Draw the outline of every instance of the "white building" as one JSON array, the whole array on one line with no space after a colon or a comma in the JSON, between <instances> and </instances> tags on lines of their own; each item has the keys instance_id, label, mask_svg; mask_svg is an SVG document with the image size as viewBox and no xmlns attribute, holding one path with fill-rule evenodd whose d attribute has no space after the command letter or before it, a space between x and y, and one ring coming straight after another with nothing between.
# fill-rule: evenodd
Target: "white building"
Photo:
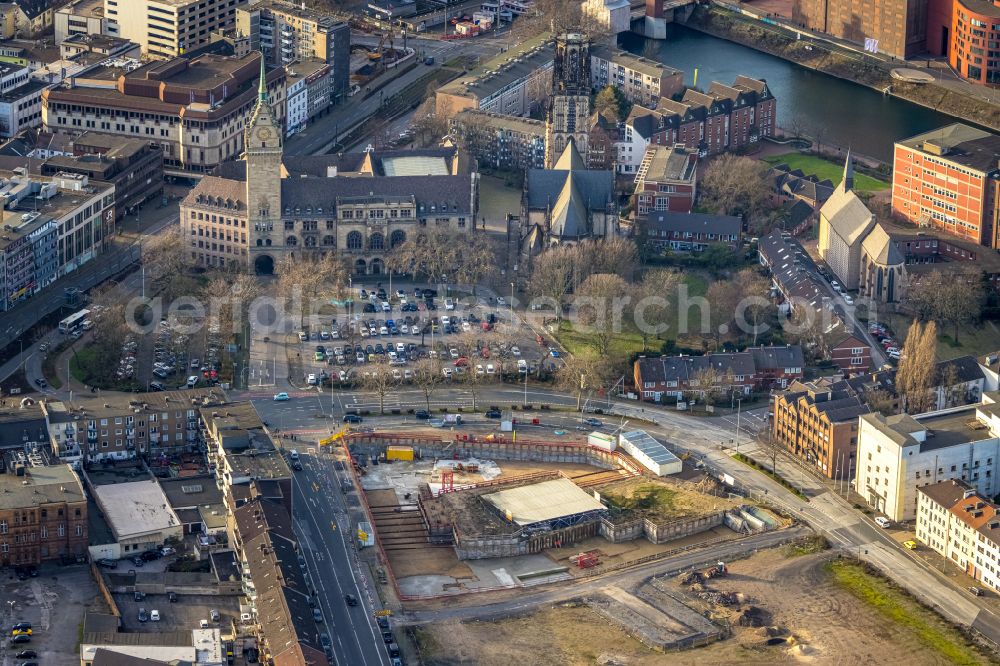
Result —
<instances>
[{"instance_id":1,"label":"white building","mask_svg":"<svg viewBox=\"0 0 1000 666\"><path fill-rule=\"evenodd\" d=\"M985 402L996 395L984 399L984 403L970 407L966 406L914 416L904 414L885 417L879 414L861 415L858 440L856 491L868 500L870 506L896 521L914 519L917 508L917 488L953 479L965 481L985 495L993 496L1000 491L997 475L1000 471L1000 404Z\"/></svg>"},{"instance_id":2,"label":"white building","mask_svg":"<svg viewBox=\"0 0 1000 666\"><path fill-rule=\"evenodd\" d=\"M644 158L646 151L650 144L650 139L653 128L647 117L636 114L635 109L642 108L636 106L624 124L624 129L619 140L614 145L617 154L616 165L617 173L630 174L636 174Z\"/></svg>"},{"instance_id":3,"label":"white building","mask_svg":"<svg viewBox=\"0 0 1000 666\"><path fill-rule=\"evenodd\" d=\"M614 35L618 33L629 31L631 26L631 5L629 0L587 0L582 7L583 14L592 19L602 27L606 29Z\"/></svg>"},{"instance_id":4,"label":"white building","mask_svg":"<svg viewBox=\"0 0 1000 666\"><path fill-rule=\"evenodd\" d=\"M296 133L300 127L306 123L309 115L308 90L305 78L301 78L293 82L289 81L287 88L286 97L287 108L286 113L286 136L290 136Z\"/></svg>"},{"instance_id":5,"label":"white building","mask_svg":"<svg viewBox=\"0 0 1000 666\"><path fill-rule=\"evenodd\" d=\"M74 35L101 35L107 31L107 21L104 8L104 0L74 0L56 10L54 17L54 29L55 41L58 45L67 38Z\"/></svg>"},{"instance_id":6,"label":"white building","mask_svg":"<svg viewBox=\"0 0 1000 666\"><path fill-rule=\"evenodd\" d=\"M115 537L121 557L130 557L149 549L163 545L167 539L183 539L183 526L157 481L145 480L136 482L94 486L94 497Z\"/></svg>"},{"instance_id":7,"label":"white building","mask_svg":"<svg viewBox=\"0 0 1000 666\"><path fill-rule=\"evenodd\" d=\"M991 589L1000 590L1000 513L997 506L976 492L974 487L959 480L949 480L919 488L917 493L916 538L949 560L967 574Z\"/></svg>"},{"instance_id":8,"label":"white building","mask_svg":"<svg viewBox=\"0 0 1000 666\"><path fill-rule=\"evenodd\" d=\"M641 429L628 432L624 432L619 435L619 447L638 461L638 462L658 476L664 476L681 472L683 464L681 460L676 456L663 444Z\"/></svg>"}]
</instances>

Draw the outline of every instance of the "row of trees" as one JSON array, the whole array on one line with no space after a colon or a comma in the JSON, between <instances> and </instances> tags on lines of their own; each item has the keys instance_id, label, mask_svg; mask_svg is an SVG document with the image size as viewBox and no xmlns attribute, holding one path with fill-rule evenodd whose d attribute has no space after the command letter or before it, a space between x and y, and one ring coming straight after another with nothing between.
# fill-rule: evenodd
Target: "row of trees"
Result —
<instances>
[{"instance_id":1,"label":"row of trees","mask_svg":"<svg viewBox=\"0 0 1000 666\"><path fill-rule=\"evenodd\" d=\"M935 270L916 282L907 295L907 306L922 320L935 320L951 328L955 344L959 344L959 329L963 326L979 320L986 300L986 293L981 280L977 276L951 275Z\"/></svg>"}]
</instances>

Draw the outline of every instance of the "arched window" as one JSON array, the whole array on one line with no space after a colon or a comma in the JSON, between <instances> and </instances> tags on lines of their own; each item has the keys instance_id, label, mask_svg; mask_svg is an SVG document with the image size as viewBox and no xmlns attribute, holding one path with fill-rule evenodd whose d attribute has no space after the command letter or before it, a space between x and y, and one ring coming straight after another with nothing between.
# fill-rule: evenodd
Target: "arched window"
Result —
<instances>
[{"instance_id":1,"label":"arched window","mask_svg":"<svg viewBox=\"0 0 1000 666\"><path fill-rule=\"evenodd\" d=\"M351 231L347 237L347 248L350 250L358 250L362 249L363 243L363 239L362 234L358 231Z\"/></svg>"},{"instance_id":2,"label":"arched window","mask_svg":"<svg viewBox=\"0 0 1000 666\"><path fill-rule=\"evenodd\" d=\"M265 240L265 245L267 246L271 246L272 244L272 242L270 238L266 239Z\"/></svg>"},{"instance_id":3,"label":"arched window","mask_svg":"<svg viewBox=\"0 0 1000 666\"><path fill-rule=\"evenodd\" d=\"M390 238L390 248L395 248L405 243L406 239L406 235L404 231L400 230L396 230L391 233Z\"/></svg>"},{"instance_id":4,"label":"arched window","mask_svg":"<svg viewBox=\"0 0 1000 666\"><path fill-rule=\"evenodd\" d=\"M316 247L317 243L317 238L314 236L306 236L304 243L306 247Z\"/></svg>"},{"instance_id":5,"label":"arched window","mask_svg":"<svg viewBox=\"0 0 1000 666\"><path fill-rule=\"evenodd\" d=\"M286 245L289 246L293 247L298 245L298 240L296 236L289 236L286 240Z\"/></svg>"},{"instance_id":6,"label":"arched window","mask_svg":"<svg viewBox=\"0 0 1000 666\"><path fill-rule=\"evenodd\" d=\"M335 236L329 235L325 235L322 240L322 245L327 246L336 246L336 240Z\"/></svg>"},{"instance_id":7,"label":"arched window","mask_svg":"<svg viewBox=\"0 0 1000 666\"><path fill-rule=\"evenodd\" d=\"M369 239L369 246L371 250L375 251L379 251L384 249L384 238L383 234L377 232L372 234Z\"/></svg>"},{"instance_id":8,"label":"arched window","mask_svg":"<svg viewBox=\"0 0 1000 666\"><path fill-rule=\"evenodd\" d=\"M263 243L262 239L257 239L256 241L256 245L259 247L263 245Z\"/></svg>"}]
</instances>

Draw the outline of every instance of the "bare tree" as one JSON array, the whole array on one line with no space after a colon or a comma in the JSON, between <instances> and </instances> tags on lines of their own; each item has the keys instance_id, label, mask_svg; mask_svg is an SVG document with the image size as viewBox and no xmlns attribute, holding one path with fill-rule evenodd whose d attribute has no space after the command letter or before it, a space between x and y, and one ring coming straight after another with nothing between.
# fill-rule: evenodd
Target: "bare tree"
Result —
<instances>
[{"instance_id":1,"label":"bare tree","mask_svg":"<svg viewBox=\"0 0 1000 666\"><path fill-rule=\"evenodd\" d=\"M737 290L732 283L725 281L715 281L709 287L705 295L709 305L710 320L712 329L709 333L715 340L715 348L719 349L721 345L721 338L731 330L740 296Z\"/></svg>"},{"instance_id":2,"label":"bare tree","mask_svg":"<svg viewBox=\"0 0 1000 666\"><path fill-rule=\"evenodd\" d=\"M776 310L770 300L770 282L765 278L754 268L745 268L736 275L735 284L739 297L744 301L743 316L752 329L753 337L753 345L757 344L759 334L762 329L766 319Z\"/></svg>"},{"instance_id":3,"label":"bare tree","mask_svg":"<svg viewBox=\"0 0 1000 666\"><path fill-rule=\"evenodd\" d=\"M613 369L607 357L589 353L580 353L566 358L564 364L556 371L556 384L562 390L572 393L577 399L577 411L581 410L585 399L602 389L607 390L613 380L614 374Z\"/></svg>"},{"instance_id":4,"label":"bare tree","mask_svg":"<svg viewBox=\"0 0 1000 666\"><path fill-rule=\"evenodd\" d=\"M559 246L542 253L534 262L529 287L531 293L534 297L551 301L556 307L556 319L562 319L562 308L566 301L566 295L569 289L570 280L574 270L574 259L572 249L568 246Z\"/></svg>"},{"instance_id":5,"label":"bare tree","mask_svg":"<svg viewBox=\"0 0 1000 666\"><path fill-rule=\"evenodd\" d=\"M916 300L930 302L934 319L952 328L955 345L959 343L959 328L978 320L981 315L985 298L981 283L978 279L979 275L945 275L939 271L934 271L918 283Z\"/></svg>"},{"instance_id":6,"label":"bare tree","mask_svg":"<svg viewBox=\"0 0 1000 666\"><path fill-rule=\"evenodd\" d=\"M901 399L903 411L910 413L920 413L930 409L936 377L936 363L937 327L933 321L924 324L915 320L908 330L896 376L896 387Z\"/></svg>"},{"instance_id":7,"label":"bare tree","mask_svg":"<svg viewBox=\"0 0 1000 666\"><path fill-rule=\"evenodd\" d=\"M644 353L647 349L649 337L655 333L658 338L669 329L672 323L670 318L671 308L671 298L681 281L680 275L670 270L661 269L647 272L640 283L635 287L636 299L632 309L634 320L642 338Z\"/></svg>"},{"instance_id":8,"label":"bare tree","mask_svg":"<svg viewBox=\"0 0 1000 666\"><path fill-rule=\"evenodd\" d=\"M439 387L443 380L442 363L439 359L429 358L418 359L413 368L413 384L423 393L425 400L425 405L428 412L430 411L430 398L434 391Z\"/></svg>"},{"instance_id":9,"label":"bare tree","mask_svg":"<svg viewBox=\"0 0 1000 666\"><path fill-rule=\"evenodd\" d=\"M150 281L151 291L159 293L167 303L183 296L191 296L197 292L197 284L189 271L193 263L187 239L178 224L150 237L147 243L143 246L142 259L146 272L146 276Z\"/></svg>"},{"instance_id":10,"label":"bare tree","mask_svg":"<svg viewBox=\"0 0 1000 666\"><path fill-rule=\"evenodd\" d=\"M611 344L621 331L623 310L630 300L627 293L628 285L619 275L599 273L590 275L579 288L576 311L580 323L589 328L588 336L598 354L606 357L610 350Z\"/></svg>"},{"instance_id":11,"label":"bare tree","mask_svg":"<svg viewBox=\"0 0 1000 666\"><path fill-rule=\"evenodd\" d=\"M376 361L366 365L363 370L359 369L361 376L361 384L364 389L378 396L380 414L385 414L385 397L399 385L399 380L393 371L400 372L395 368L391 367L389 363L381 357L376 357Z\"/></svg>"},{"instance_id":12,"label":"bare tree","mask_svg":"<svg viewBox=\"0 0 1000 666\"><path fill-rule=\"evenodd\" d=\"M699 201L705 207L719 214L732 215L741 215L752 230L753 224L761 221L770 207L770 190L767 177L768 167L765 163L746 157L729 154L724 154L713 159L706 169L700 185Z\"/></svg>"}]
</instances>

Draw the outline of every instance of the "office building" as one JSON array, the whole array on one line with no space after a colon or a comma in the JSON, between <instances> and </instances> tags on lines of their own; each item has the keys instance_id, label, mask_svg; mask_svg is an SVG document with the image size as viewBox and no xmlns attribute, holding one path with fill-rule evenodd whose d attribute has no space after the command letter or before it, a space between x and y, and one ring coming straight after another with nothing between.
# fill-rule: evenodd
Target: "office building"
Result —
<instances>
[{"instance_id":1,"label":"office building","mask_svg":"<svg viewBox=\"0 0 1000 666\"><path fill-rule=\"evenodd\" d=\"M850 0L794 0L792 7L792 23L853 43L860 47L902 59L924 52L928 37L927 31L928 3L909 0L890 0L858 2Z\"/></svg>"},{"instance_id":2,"label":"office building","mask_svg":"<svg viewBox=\"0 0 1000 666\"><path fill-rule=\"evenodd\" d=\"M108 34L130 40L140 45L143 53L154 59L170 59L208 43L213 32L219 32L234 25L237 0L104 0Z\"/></svg>"},{"instance_id":3,"label":"office building","mask_svg":"<svg viewBox=\"0 0 1000 666\"><path fill-rule=\"evenodd\" d=\"M87 501L81 481L68 464L47 465L33 456L22 454L18 455L4 455L5 473L0 475L0 564L11 567L37 565L47 562L76 561L86 556L88 543Z\"/></svg>"},{"instance_id":4,"label":"office building","mask_svg":"<svg viewBox=\"0 0 1000 666\"><path fill-rule=\"evenodd\" d=\"M913 416L906 414L885 417L880 414L867 414L860 417L855 484L855 489L873 509L896 521L914 519L917 512L917 491L919 487L953 479L963 480L987 496L994 496L1000 488L997 482L1000 460L1000 405L994 402L984 402L972 407L963 407ZM996 399L985 393L984 400Z\"/></svg>"},{"instance_id":5,"label":"office building","mask_svg":"<svg viewBox=\"0 0 1000 666\"><path fill-rule=\"evenodd\" d=\"M893 168L892 209L894 215L916 225L933 227L973 243L1000 250L1000 234L998 208L1000 204L1000 136L959 122L895 143Z\"/></svg>"},{"instance_id":6,"label":"office building","mask_svg":"<svg viewBox=\"0 0 1000 666\"><path fill-rule=\"evenodd\" d=\"M470 154L478 160L480 166L505 170L524 170L544 167L545 122L533 119L503 115L470 109L465 109L454 116L449 123L452 133L463 141Z\"/></svg>"},{"instance_id":7,"label":"office building","mask_svg":"<svg viewBox=\"0 0 1000 666\"><path fill-rule=\"evenodd\" d=\"M108 23L105 13L105 0L74 0L56 10L54 16L54 32L56 44L60 44L69 37L76 35L103 35L107 33Z\"/></svg>"},{"instance_id":8,"label":"office building","mask_svg":"<svg viewBox=\"0 0 1000 666\"><path fill-rule=\"evenodd\" d=\"M233 159L243 154L246 123L255 106L262 58L257 52L241 57L208 54L144 64L105 65L74 79L72 86L64 85L44 92L42 105L43 123L47 131L62 131L76 134L92 131L154 142L162 148L164 164L168 169L207 173L224 161ZM284 115L285 71L277 67L266 74L266 85L279 124Z\"/></svg>"},{"instance_id":9,"label":"office building","mask_svg":"<svg viewBox=\"0 0 1000 666\"><path fill-rule=\"evenodd\" d=\"M318 60L330 66L332 93L335 97L345 95L349 85L350 41L350 28L348 24L316 10L306 8L304 4L293 3L280 0L262 0L237 7L235 20L237 37L249 39L249 49L263 52L270 66L286 66L310 60Z\"/></svg>"}]
</instances>

